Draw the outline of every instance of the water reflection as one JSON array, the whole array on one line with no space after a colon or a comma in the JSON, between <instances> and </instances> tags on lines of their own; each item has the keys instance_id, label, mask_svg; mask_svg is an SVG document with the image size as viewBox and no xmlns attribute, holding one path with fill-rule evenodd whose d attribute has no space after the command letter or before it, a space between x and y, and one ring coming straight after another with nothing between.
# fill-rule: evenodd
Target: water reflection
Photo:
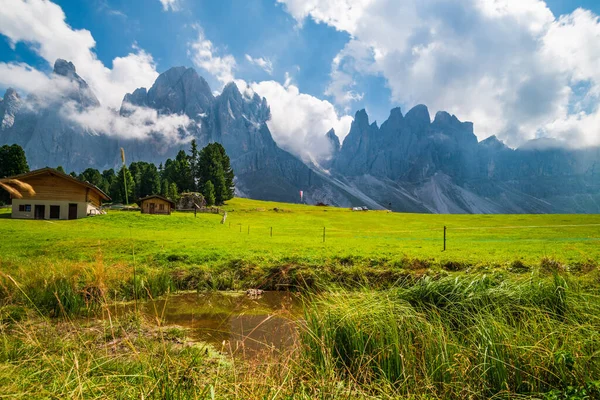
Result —
<instances>
[{"instance_id":1,"label":"water reflection","mask_svg":"<svg viewBox=\"0 0 600 400\"><path fill-rule=\"evenodd\" d=\"M297 337L296 322L301 310L300 301L297 295L285 292L266 292L258 298L250 298L243 293L219 292L191 293L170 296L164 299L141 303L137 306L144 315L155 320L160 319L162 325L177 325L188 329L187 335L189 339L213 344L217 349L222 349L233 354L250 355L269 349L282 350L291 346ZM126 304L119 312L133 311L134 304Z\"/></svg>"}]
</instances>

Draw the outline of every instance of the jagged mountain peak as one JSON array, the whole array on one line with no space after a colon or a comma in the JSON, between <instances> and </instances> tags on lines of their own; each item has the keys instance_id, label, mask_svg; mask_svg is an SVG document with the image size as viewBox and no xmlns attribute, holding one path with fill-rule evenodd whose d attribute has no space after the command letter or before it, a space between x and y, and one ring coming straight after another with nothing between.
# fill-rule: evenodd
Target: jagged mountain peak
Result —
<instances>
[{"instance_id":1,"label":"jagged mountain peak","mask_svg":"<svg viewBox=\"0 0 600 400\"><path fill-rule=\"evenodd\" d=\"M173 67L160 74L150 89L148 90L144 100L144 95L143 91L137 91L132 94L125 97L130 100L134 99L138 105L143 105L151 107L163 114L187 114L191 119L198 120L202 118L210 108L214 101L214 97L211 89L205 79L198 75L196 71L192 68L180 67Z\"/></svg>"},{"instance_id":2,"label":"jagged mountain peak","mask_svg":"<svg viewBox=\"0 0 600 400\"><path fill-rule=\"evenodd\" d=\"M20 97L16 91L12 88L8 88L5 93L3 98L0 98L0 130L4 130L9 128L13 126L15 119L16 115L21 107L22 101Z\"/></svg>"},{"instance_id":3,"label":"jagged mountain peak","mask_svg":"<svg viewBox=\"0 0 600 400\"><path fill-rule=\"evenodd\" d=\"M362 110L359 110L355 113L354 122L359 123L363 123L367 125L369 125L369 118L367 113L365 109L360 109Z\"/></svg>"},{"instance_id":4,"label":"jagged mountain peak","mask_svg":"<svg viewBox=\"0 0 600 400\"><path fill-rule=\"evenodd\" d=\"M392 109L391 108L389 119L392 120L400 120L404 119L404 117L402 111L400 107L396 107Z\"/></svg>"},{"instance_id":5,"label":"jagged mountain peak","mask_svg":"<svg viewBox=\"0 0 600 400\"><path fill-rule=\"evenodd\" d=\"M61 76L76 84L78 86L64 94L69 99L76 103L78 107L83 107L83 108L100 106L100 102L90 88L86 81L77 74L75 65L71 62L63 59L57 59L54 65L53 73L59 76Z\"/></svg>"},{"instance_id":6,"label":"jagged mountain peak","mask_svg":"<svg viewBox=\"0 0 600 400\"><path fill-rule=\"evenodd\" d=\"M408 120L420 121L424 122L431 123L431 119L428 107L422 104L419 104L414 107L406 114L405 118Z\"/></svg>"},{"instance_id":7,"label":"jagged mountain peak","mask_svg":"<svg viewBox=\"0 0 600 400\"><path fill-rule=\"evenodd\" d=\"M326 135L325 135L329 142L332 147L334 155L338 153L340 149L340 142L339 138L336 134L334 129L332 128L331 130L326 133Z\"/></svg>"},{"instance_id":8,"label":"jagged mountain peak","mask_svg":"<svg viewBox=\"0 0 600 400\"><path fill-rule=\"evenodd\" d=\"M76 75L76 69L75 65L71 62L63 59L57 59L55 62L53 72L58 75L69 77Z\"/></svg>"},{"instance_id":9,"label":"jagged mountain peak","mask_svg":"<svg viewBox=\"0 0 600 400\"><path fill-rule=\"evenodd\" d=\"M452 115L444 111L439 111L436 115L434 120L431 125L433 131L442 131L453 136L456 136L467 141L471 144L477 144L477 139L474 133L473 123L469 122L462 122L454 115Z\"/></svg>"},{"instance_id":10,"label":"jagged mountain peak","mask_svg":"<svg viewBox=\"0 0 600 400\"><path fill-rule=\"evenodd\" d=\"M479 142L479 145L486 148L494 150L498 150L509 149L505 144L505 143L498 139L496 135L493 135Z\"/></svg>"},{"instance_id":11,"label":"jagged mountain peak","mask_svg":"<svg viewBox=\"0 0 600 400\"><path fill-rule=\"evenodd\" d=\"M4 101L19 100L20 98L19 94L17 92L14 88L10 87L5 91L5 93L3 99Z\"/></svg>"},{"instance_id":12,"label":"jagged mountain peak","mask_svg":"<svg viewBox=\"0 0 600 400\"><path fill-rule=\"evenodd\" d=\"M237 98L242 96L242 95L237 85L233 82L228 82L225 86L222 91L221 96L229 96Z\"/></svg>"}]
</instances>

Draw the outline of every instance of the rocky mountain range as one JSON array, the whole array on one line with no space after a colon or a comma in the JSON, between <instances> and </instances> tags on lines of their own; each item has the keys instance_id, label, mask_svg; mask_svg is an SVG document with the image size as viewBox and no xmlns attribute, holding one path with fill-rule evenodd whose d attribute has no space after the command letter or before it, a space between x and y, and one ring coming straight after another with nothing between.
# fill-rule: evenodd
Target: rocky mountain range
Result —
<instances>
[{"instance_id":1,"label":"rocky mountain range","mask_svg":"<svg viewBox=\"0 0 600 400\"><path fill-rule=\"evenodd\" d=\"M111 118L130 119L139 110L151 110L158 116L185 116L189 124L168 140L159 130L135 139L100 131L95 124L85 124L70 114L82 113L93 118L100 103L88 85L77 73L74 64L58 59L52 75L69 84L60 96L50 99L31 94L25 99L9 88L0 102L0 144L18 144L24 146L31 168L62 165L65 169L79 171L89 167L101 169L118 167L120 161L119 148L124 147L129 161L145 160L159 164L189 146L189 140L194 137L200 146L216 141L222 143L232 160L238 195L259 199L294 202L299 200L298 192L303 189L307 203L320 202L342 206L363 205L378 209L389 208L397 211L447 213L600 213L600 148L571 149L550 140L531 141L517 149L510 149L494 136L478 143L472 123L459 121L457 117L444 112L437 113L432 121L427 107L419 104L404 115L399 108L393 109L388 119L381 126L370 122L364 109L357 112L349 132L342 144L333 129L325 134L332 150L331 157L309 165L279 147L269 131L270 110L266 100L253 93L241 92L234 83L228 84L216 97L208 84L194 69L182 67L172 68L160 75L150 89L140 88L125 96L120 110L113 110Z\"/></svg>"}]
</instances>

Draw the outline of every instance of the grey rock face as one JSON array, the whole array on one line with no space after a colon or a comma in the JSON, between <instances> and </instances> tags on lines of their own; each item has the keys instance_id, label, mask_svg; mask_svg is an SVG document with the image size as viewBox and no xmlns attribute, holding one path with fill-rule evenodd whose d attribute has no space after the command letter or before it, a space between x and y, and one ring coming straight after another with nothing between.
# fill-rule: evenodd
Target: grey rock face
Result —
<instances>
[{"instance_id":1,"label":"grey rock face","mask_svg":"<svg viewBox=\"0 0 600 400\"><path fill-rule=\"evenodd\" d=\"M3 99L0 99L0 131L6 130L10 128L14 125L16 115L20 109L22 105L21 99L15 90L11 88L8 88L4 95Z\"/></svg>"},{"instance_id":2,"label":"grey rock face","mask_svg":"<svg viewBox=\"0 0 600 400\"><path fill-rule=\"evenodd\" d=\"M339 153L341 146L340 141L333 128L326 135L326 137L332 149L332 153L334 157Z\"/></svg>"},{"instance_id":3,"label":"grey rock face","mask_svg":"<svg viewBox=\"0 0 600 400\"><path fill-rule=\"evenodd\" d=\"M567 212L575 210L593 212L599 207L595 200L600 196L600 149L570 150L553 141L541 140L531 142L516 150L510 149L494 136L478 143L472 123L459 121L457 117L444 112L437 113L432 123L426 106L415 106L405 117L399 108L391 110L390 117L378 128L368 123L368 117L364 111L357 113L354 124L333 164L333 171L360 191L368 194L381 205L403 210L419 210L419 205L432 212L475 212L479 213L498 212ZM559 184L558 188L550 190L549 181ZM576 197L581 200L567 200Z\"/></svg>"},{"instance_id":4,"label":"grey rock face","mask_svg":"<svg viewBox=\"0 0 600 400\"><path fill-rule=\"evenodd\" d=\"M90 107L96 107L100 106L100 103L88 85L86 81L81 78L76 72L76 68L73 64L62 59L58 59L55 63L53 73L59 76L64 77L73 83L73 88L67 92L66 97L74 102L81 107L85 108Z\"/></svg>"},{"instance_id":5,"label":"grey rock face","mask_svg":"<svg viewBox=\"0 0 600 400\"><path fill-rule=\"evenodd\" d=\"M307 166L296 157L278 147L266 125L271 115L266 99L240 91L234 83L228 84L219 96L214 96L208 84L192 68L176 67L160 75L150 89L140 88L124 97L120 114L128 118L133 106L152 108L162 115L186 115L195 122L187 129L201 147L211 142L220 142L229 154L236 177L237 192L256 199L298 202L300 189L309 203L321 202L343 206L364 205L374 209L388 207L398 211L468 213L501 213L600 212L600 148L569 150L559 143L547 140L536 140L516 150L507 147L494 136L479 143L473 131L473 125L445 112L438 112L432 122L427 106L418 105L405 114L398 108L391 110L389 118L380 126L370 122L365 110L358 111L342 146L333 129L325 135L332 149L332 158L320 166ZM0 102L0 144L17 143L24 147L32 168L62 165L68 170L81 171L88 167L103 169L119 166L119 148L124 146L129 162L140 160L161 163L189 145L165 143L158 132L143 139L120 139L91 132L65 117L61 110L63 103L71 102L81 110L100 105L98 100L70 62L57 60L53 73L71 81L72 87L59 102L41 107L28 106L37 102L34 94L24 101L11 89Z\"/></svg>"}]
</instances>

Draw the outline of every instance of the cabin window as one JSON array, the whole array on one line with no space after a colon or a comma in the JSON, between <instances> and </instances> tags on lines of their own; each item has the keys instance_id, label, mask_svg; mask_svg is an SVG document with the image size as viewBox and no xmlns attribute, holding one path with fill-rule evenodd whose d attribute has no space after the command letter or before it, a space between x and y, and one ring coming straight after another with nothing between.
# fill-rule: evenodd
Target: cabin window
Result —
<instances>
[{"instance_id":1,"label":"cabin window","mask_svg":"<svg viewBox=\"0 0 600 400\"><path fill-rule=\"evenodd\" d=\"M60 206L55 205L55 206L50 205L50 214L49 218L52 219L59 219L60 217Z\"/></svg>"},{"instance_id":2,"label":"cabin window","mask_svg":"<svg viewBox=\"0 0 600 400\"><path fill-rule=\"evenodd\" d=\"M19 205L19 212L31 212L31 205Z\"/></svg>"},{"instance_id":3,"label":"cabin window","mask_svg":"<svg viewBox=\"0 0 600 400\"><path fill-rule=\"evenodd\" d=\"M159 206L159 210L162 211L164 211L164 204L160 204Z\"/></svg>"}]
</instances>

